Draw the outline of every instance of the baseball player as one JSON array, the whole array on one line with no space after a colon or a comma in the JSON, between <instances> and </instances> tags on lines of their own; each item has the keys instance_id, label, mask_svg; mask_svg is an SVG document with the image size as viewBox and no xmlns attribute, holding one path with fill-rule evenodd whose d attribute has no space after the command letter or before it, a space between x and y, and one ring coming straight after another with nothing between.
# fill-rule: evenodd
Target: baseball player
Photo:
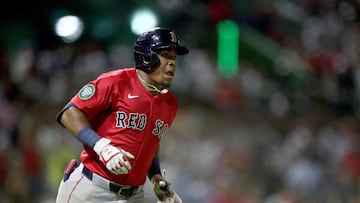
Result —
<instances>
[{"instance_id":1,"label":"baseball player","mask_svg":"<svg viewBox=\"0 0 360 203\"><path fill-rule=\"evenodd\" d=\"M70 161L64 172L64 176L60 184L56 200L57 203L109 203L146 202L143 188L147 176L154 185L154 191L160 202L182 202L181 198L170 188L168 183L161 174L159 159L157 155L160 142L171 125L178 111L178 101L169 89L176 72L176 61L177 55L186 55L189 51L187 47L181 46L178 37L172 29L156 27L138 37L134 45L135 67L120 69L101 74L99 77L83 86L79 91L57 115L57 121L63 126L83 144L83 150L80 155L80 163L75 159Z\"/></svg>"}]
</instances>

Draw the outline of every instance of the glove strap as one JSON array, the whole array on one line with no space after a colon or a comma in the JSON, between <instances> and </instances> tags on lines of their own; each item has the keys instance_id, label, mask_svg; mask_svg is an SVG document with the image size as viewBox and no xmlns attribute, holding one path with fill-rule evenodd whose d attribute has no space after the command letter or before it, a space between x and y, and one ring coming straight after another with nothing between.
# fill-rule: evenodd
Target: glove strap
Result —
<instances>
[{"instance_id":1,"label":"glove strap","mask_svg":"<svg viewBox=\"0 0 360 203\"><path fill-rule=\"evenodd\" d=\"M100 156L100 155L102 151L105 147L106 146L111 143L111 140L104 138L100 138L102 139L99 139L96 143L93 148L96 153Z\"/></svg>"}]
</instances>

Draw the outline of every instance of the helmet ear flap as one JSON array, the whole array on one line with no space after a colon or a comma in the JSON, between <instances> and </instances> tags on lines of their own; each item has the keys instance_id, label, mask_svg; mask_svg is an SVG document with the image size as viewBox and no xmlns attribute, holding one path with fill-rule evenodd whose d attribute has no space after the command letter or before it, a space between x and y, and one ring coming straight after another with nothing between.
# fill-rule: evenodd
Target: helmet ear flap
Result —
<instances>
[{"instance_id":1,"label":"helmet ear flap","mask_svg":"<svg viewBox=\"0 0 360 203\"><path fill-rule=\"evenodd\" d=\"M153 52L149 55L143 54L138 52L134 52L135 59L136 63L136 68L140 69L147 73L149 73L153 71L158 64L159 64L160 60L156 53Z\"/></svg>"},{"instance_id":2,"label":"helmet ear flap","mask_svg":"<svg viewBox=\"0 0 360 203\"><path fill-rule=\"evenodd\" d=\"M143 63L146 64L150 64L151 63L151 59L150 56L144 55L142 56L143 60Z\"/></svg>"}]
</instances>

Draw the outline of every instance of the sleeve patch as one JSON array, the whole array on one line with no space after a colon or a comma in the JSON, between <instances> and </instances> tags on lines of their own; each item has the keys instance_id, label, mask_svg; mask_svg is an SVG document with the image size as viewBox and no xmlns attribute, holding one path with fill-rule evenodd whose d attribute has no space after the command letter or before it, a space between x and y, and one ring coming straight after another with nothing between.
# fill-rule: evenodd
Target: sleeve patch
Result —
<instances>
[{"instance_id":1,"label":"sleeve patch","mask_svg":"<svg viewBox=\"0 0 360 203\"><path fill-rule=\"evenodd\" d=\"M88 84L83 87L82 87L78 93L78 97L82 100L87 100L91 98L95 93L95 86L91 84Z\"/></svg>"}]
</instances>

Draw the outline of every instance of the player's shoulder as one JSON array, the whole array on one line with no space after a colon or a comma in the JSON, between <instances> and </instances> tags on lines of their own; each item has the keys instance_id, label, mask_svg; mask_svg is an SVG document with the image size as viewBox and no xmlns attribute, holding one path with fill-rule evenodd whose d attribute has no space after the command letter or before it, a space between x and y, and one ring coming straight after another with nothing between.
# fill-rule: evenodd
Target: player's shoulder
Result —
<instances>
[{"instance_id":1,"label":"player's shoulder","mask_svg":"<svg viewBox=\"0 0 360 203\"><path fill-rule=\"evenodd\" d=\"M127 79L133 77L134 74L135 76L135 68L133 67L129 67L127 68L123 68L110 71L100 74L98 78L97 78L98 80L109 79L117 79L115 80Z\"/></svg>"}]
</instances>

